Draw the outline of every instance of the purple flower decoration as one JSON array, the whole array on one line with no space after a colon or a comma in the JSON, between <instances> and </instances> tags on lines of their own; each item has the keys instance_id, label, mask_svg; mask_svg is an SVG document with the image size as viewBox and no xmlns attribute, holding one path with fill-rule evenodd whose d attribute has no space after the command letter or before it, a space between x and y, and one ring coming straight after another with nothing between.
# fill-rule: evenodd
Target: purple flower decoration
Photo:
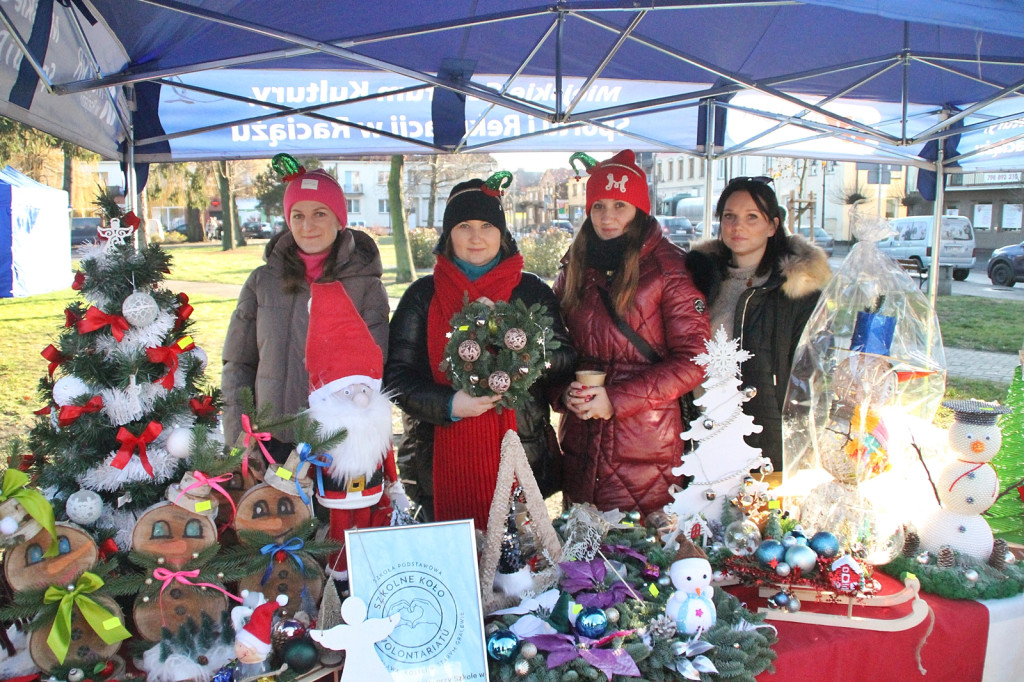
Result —
<instances>
[{"instance_id":1,"label":"purple flower decoration","mask_svg":"<svg viewBox=\"0 0 1024 682\"><path fill-rule=\"evenodd\" d=\"M601 549L606 553L622 555L634 558L647 565L647 557L641 553L626 545L616 544L618 545L610 545L604 544Z\"/></svg>"},{"instance_id":2,"label":"purple flower decoration","mask_svg":"<svg viewBox=\"0 0 1024 682\"><path fill-rule=\"evenodd\" d=\"M610 586L605 586L606 566L603 559L595 559L588 562L581 561L565 562L558 564L565 575L561 582L562 589L571 594L576 602L585 607L595 606L605 608L624 601L634 593L623 581L616 581Z\"/></svg>"},{"instance_id":3,"label":"purple flower decoration","mask_svg":"<svg viewBox=\"0 0 1024 682\"><path fill-rule=\"evenodd\" d=\"M549 670L562 665L577 658L582 658L590 664L604 673L610 682L614 675L620 675L640 678L641 674L636 664L627 651L621 648L602 649L598 647L617 637L626 637L634 631L630 630L617 632L597 640L561 634L540 635L527 638L527 641L534 643L540 650L548 652L547 665Z\"/></svg>"}]
</instances>

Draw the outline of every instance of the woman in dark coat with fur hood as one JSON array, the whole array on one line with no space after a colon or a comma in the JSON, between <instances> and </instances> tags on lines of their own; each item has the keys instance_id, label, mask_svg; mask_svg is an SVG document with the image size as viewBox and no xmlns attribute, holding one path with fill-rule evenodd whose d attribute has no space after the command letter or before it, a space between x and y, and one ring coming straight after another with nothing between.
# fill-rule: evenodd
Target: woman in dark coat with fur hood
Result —
<instances>
[{"instance_id":1,"label":"woman in dark coat with fur hood","mask_svg":"<svg viewBox=\"0 0 1024 682\"><path fill-rule=\"evenodd\" d=\"M797 235L787 235L782 224L783 215L774 191L764 179L738 178L728 184L719 198L715 213L721 225L719 238L696 243L687 257L687 264L698 285L707 295L710 307L712 333L721 326L753 356L741 365L741 376L746 386L756 387L756 394L743 408L762 428L762 432L745 437L748 444L762 449L778 472L782 467L782 412L794 354L804 328L831 273L824 251Z\"/></svg>"}]
</instances>

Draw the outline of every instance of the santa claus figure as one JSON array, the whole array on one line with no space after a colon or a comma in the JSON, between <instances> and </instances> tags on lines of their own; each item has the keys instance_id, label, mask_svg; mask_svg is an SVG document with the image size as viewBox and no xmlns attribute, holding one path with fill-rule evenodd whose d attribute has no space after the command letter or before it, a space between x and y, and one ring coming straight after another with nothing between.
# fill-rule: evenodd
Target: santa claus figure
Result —
<instances>
[{"instance_id":1,"label":"santa claus figure","mask_svg":"<svg viewBox=\"0 0 1024 682\"><path fill-rule=\"evenodd\" d=\"M339 281L312 285L306 355L306 364L310 380L309 415L328 433L346 429L347 438L327 453L332 457L324 483L324 492L315 499L330 511L330 537L343 545L345 529L389 526L393 505L404 510L408 508L408 500L398 477L391 437L392 425L390 400L381 391L383 354ZM335 579L348 580L344 549L329 557L327 571Z\"/></svg>"}]
</instances>

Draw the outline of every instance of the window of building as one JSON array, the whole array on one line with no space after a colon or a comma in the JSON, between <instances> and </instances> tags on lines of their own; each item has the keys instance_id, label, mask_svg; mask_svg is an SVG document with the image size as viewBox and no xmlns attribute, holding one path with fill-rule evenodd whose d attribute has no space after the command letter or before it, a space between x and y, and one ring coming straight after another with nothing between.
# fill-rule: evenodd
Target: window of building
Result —
<instances>
[{"instance_id":1,"label":"window of building","mask_svg":"<svg viewBox=\"0 0 1024 682\"><path fill-rule=\"evenodd\" d=\"M346 199L346 208L348 213L360 213L360 199Z\"/></svg>"},{"instance_id":2,"label":"window of building","mask_svg":"<svg viewBox=\"0 0 1024 682\"><path fill-rule=\"evenodd\" d=\"M378 199L378 213L385 214L390 213L389 204L389 199Z\"/></svg>"},{"instance_id":3,"label":"window of building","mask_svg":"<svg viewBox=\"0 0 1024 682\"><path fill-rule=\"evenodd\" d=\"M663 175L662 166L661 162L658 162L656 171L656 175L657 179L659 182L663 180Z\"/></svg>"},{"instance_id":4,"label":"window of building","mask_svg":"<svg viewBox=\"0 0 1024 682\"><path fill-rule=\"evenodd\" d=\"M667 180L670 181L673 179L673 166L671 162L666 163L667 169Z\"/></svg>"},{"instance_id":5,"label":"window of building","mask_svg":"<svg viewBox=\"0 0 1024 682\"><path fill-rule=\"evenodd\" d=\"M695 176L695 159L691 158L688 161L688 178L692 180Z\"/></svg>"},{"instance_id":6,"label":"window of building","mask_svg":"<svg viewBox=\"0 0 1024 682\"><path fill-rule=\"evenodd\" d=\"M683 177L683 159L679 159L678 162L678 177L681 178Z\"/></svg>"},{"instance_id":7,"label":"window of building","mask_svg":"<svg viewBox=\"0 0 1024 682\"><path fill-rule=\"evenodd\" d=\"M377 185L385 185L388 183L390 175L389 171L378 171L378 176Z\"/></svg>"},{"instance_id":8,"label":"window of building","mask_svg":"<svg viewBox=\"0 0 1024 682\"><path fill-rule=\"evenodd\" d=\"M702 163L698 164L698 177L700 178L704 178L705 176L705 163L702 159Z\"/></svg>"},{"instance_id":9,"label":"window of building","mask_svg":"<svg viewBox=\"0 0 1024 682\"><path fill-rule=\"evenodd\" d=\"M1024 204L1017 204L1004 204L1002 208L1002 215L1001 228L1004 230L1022 230L1022 213L1024 213Z\"/></svg>"}]
</instances>

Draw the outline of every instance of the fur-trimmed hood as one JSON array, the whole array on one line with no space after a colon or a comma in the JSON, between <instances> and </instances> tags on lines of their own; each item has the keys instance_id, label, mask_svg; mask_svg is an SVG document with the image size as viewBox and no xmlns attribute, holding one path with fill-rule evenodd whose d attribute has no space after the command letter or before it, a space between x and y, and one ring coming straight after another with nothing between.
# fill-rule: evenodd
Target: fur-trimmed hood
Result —
<instances>
[{"instance_id":1,"label":"fur-trimmed hood","mask_svg":"<svg viewBox=\"0 0 1024 682\"><path fill-rule=\"evenodd\" d=\"M821 290L832 276L827 256L821 248L799 235L788 235L786 252L775 271L780 275L782 292L789 298L797 299ZM728 252L721 239L707 239L693 243L687 255L687 265L696 284L709 299L714 299L718 286L725 274L728 266Z\"/></svg>"}]
</instances>

